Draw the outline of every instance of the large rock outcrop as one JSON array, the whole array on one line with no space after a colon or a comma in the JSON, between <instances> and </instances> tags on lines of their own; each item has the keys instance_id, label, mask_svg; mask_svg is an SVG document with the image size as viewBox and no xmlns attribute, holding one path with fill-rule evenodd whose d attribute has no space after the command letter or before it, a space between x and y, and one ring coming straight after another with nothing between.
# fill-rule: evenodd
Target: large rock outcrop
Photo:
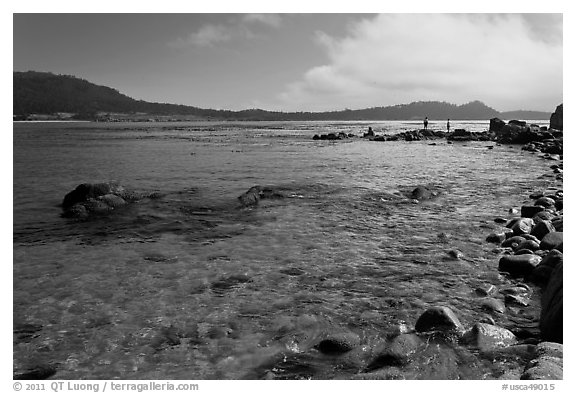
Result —
<instances>
[{"instance_id":1,"label":"large rock outcrop","mask_svg":"<svg viewBox=\"0 0 576 393\"><path fill-rule=\"evenodd\" d=\"M132 202L145 198L152 198L160 196L156 193L138 193L126 190L124 187L113 182L106 183L84 183L79 185L65 196L62 203L63 213L64 217L87 218L91 216L108 214L114 210Z\"/></svg>"},{"instance_id":2,"label":"large rock outcrop","mask_svg":"<svg viewBox=\"0 0 576 393\"><path fill-rule=\"evenodd\" d=\"M553 129L559 130L563 130L563 104L559 104L556 108L555 112L551 114L550 121L550 128Z\"/></svg>"}]
</instances>

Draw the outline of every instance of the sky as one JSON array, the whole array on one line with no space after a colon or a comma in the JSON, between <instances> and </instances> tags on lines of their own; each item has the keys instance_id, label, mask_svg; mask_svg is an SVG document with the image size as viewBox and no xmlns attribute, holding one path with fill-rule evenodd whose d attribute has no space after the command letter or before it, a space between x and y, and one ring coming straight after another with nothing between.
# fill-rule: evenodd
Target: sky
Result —
<instances>
[{"instance_id":1,"label":"sky","mask_svg":"<svg viewBox=\"0 0 576 393\"><path fill-rule=\"evenodd\" d=\"M58 13L42 14L14 13L13 18L13 71L33 70L73 75L97 84L112 87L131 97L148 101L182 104L205 108L240 110L253 108L288 111L318 111L366 108L432 100L460 104L479 100L500 111L521 109L551 111L563 101L563 14L517 14L387 13L383 14L335 13L331 14L261 13L221 14L199 13L177 14L68 14Z\"/></svg>"}]
</instances>

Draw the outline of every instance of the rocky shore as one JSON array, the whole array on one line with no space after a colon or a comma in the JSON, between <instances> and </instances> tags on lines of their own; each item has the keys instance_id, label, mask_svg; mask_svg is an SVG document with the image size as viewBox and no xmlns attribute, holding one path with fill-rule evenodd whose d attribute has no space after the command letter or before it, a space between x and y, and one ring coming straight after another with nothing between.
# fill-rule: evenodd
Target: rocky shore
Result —
<instances>
[{"instance_id":1,"label":"rocky shore","mask_svg":"<svg viewBox=\"0 0 576 393\"><path fill-rule=\"evenodd\" d=\"M462 129L450 134L431 131L402 133L404 140L419 138L445 138L454 142L468 138L498 137L504 143L524 143L523 149L540 155L544 162L552 161L547 176L552 184L547 189L535 190L528 196L531 202L510 208L510 215L493 219L501 227L486 236L486 242L494 244L494 274L500 278L493 283L472 288L473 295L486 311L485 315L470 323L463 323L459 318L460 310L443 305L423 308L418 318L388 327L375 337L368 337L354 330L327 324L321 315L300 315L283 318L279 324L277 342L286 346L279 349L269 347L264 360L254 366L254 372L243 377L250 379L279 379L293 368L298 375L314 377L314 363L318 358L327 359L343 371L344 378L361 379L464 379L478 376L473 370L467 375L458 367L460 359L471 359L470 364L482 362L499 364L484 378L540 380L563 379L563 186L563 168L562 133L555 129L540 129L516 122L504 123L496 119L487 133L468 133ZM127 207L132 202L159 197L158 193L144 194L131 192L114 183L80 184L65 196L62 206L65 216L83 219L110 213ZM256 209L266 201L290 198L291 194L271 186L253 186L236 199L240 209ZM400 202L417 203L438 197L441 192L429 186L416 186L394 197ZM540 314L535 327L502 325L496 315L523 313L531 308ZM190 334L173 326L158 332L151 346L161 348L177 345ZM250 278L242 275L233 275L211 283L211 290L216 293L249 282ZM57 370L40 367L14 377L42 379L52 376ZM27 325L18 327L14 332L26 337L34 334L39 327ZM233 330L208 332L215 337L233 335ZM463 257L456 249L448 253L456 260ZM343 134L318 139L344 139L350 136ZM379 137L372 133L363 137L375 140ZM285 350L292 347L297 344L297 350Z\"/></svg>"}]
</instances>

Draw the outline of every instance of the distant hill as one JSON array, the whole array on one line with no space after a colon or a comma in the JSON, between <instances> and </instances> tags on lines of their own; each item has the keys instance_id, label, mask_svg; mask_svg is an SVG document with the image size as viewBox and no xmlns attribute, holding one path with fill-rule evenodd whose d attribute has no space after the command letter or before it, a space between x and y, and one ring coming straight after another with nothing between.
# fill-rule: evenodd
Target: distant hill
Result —
<instances>
[{"instance_id":1,"label":"distant hill","mask_svg":"<svg viewBox=\"0 0 576 393\"><path fill-rule=\"evenodd\" d=\"M495 117L534 120L549 119L550 113L526 111L505 112L501 113L479 101L475 101L462 105L433 101L364 109L323 112L275 112L256 109L237 111L203 109L191 106L148 102L131 98L110 87L99 86L82 79L67 75L59 75L42 72L29 71L27 72L13 72L13 114L15 119L24 119L36 116L53 116L80 119L134 119L163 118L221 120L420 120L426 116L431 120L483 120Z\"/></svg>"}]
</instances>

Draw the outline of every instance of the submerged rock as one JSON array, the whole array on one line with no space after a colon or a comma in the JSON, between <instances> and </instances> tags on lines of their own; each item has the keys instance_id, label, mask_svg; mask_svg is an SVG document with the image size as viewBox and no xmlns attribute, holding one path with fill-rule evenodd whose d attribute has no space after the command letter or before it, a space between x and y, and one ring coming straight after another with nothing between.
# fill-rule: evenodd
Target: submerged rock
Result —
<instances>
[{"instance_id":1,"label":"submerged rock","mask_svg":"<svg viewBox=\"0 0 576 393\"><path fill-rule=\"evenodd\" d=\"M408 363L412 355L425 345L418 335L414 334L402 334L397 336L389 343L387 343L380 348L376 348L374 351L374 356L367 367L367 371L371 371L379 368L393 366L401 366Z\"/></svg>"},{"instance_id":2,"label":"submerged rock","mask_svg":"<svg viewBox=\"0 0 576 393\"><path fill-rule=\"evenodd\" d=\"M347 352L352 350L352 349L360 344L360 338L357 334L350 332L331 334L322 340L316 345L316 349L325 354L337 354Z\"/></svg>"},{"instance_id":3,"label":"submerged rock","mask_svg":"<svg viewBox=\"0 0 576 393\"><path fill-rule=\"evenodd\" d=\"M437 196L438 194L437 192L433 190L426 186L417 186L416 188L412 190L408 197L411 199L420 200L426 200L431 199Z\"/></svg>"},{"instance_id":4,"label":"submerged rock","mask_svg":"<svg viewBox=\"0 0 576 393\"><path fill-rule=\"evenodd\" d=\"M243 207L254 206L258 204L261 199L272 199L283 198L285 195L271 187L267 187L258 185L252 187L246 192L238 197L238 199Z\"/></svg>"}]
</instances>

